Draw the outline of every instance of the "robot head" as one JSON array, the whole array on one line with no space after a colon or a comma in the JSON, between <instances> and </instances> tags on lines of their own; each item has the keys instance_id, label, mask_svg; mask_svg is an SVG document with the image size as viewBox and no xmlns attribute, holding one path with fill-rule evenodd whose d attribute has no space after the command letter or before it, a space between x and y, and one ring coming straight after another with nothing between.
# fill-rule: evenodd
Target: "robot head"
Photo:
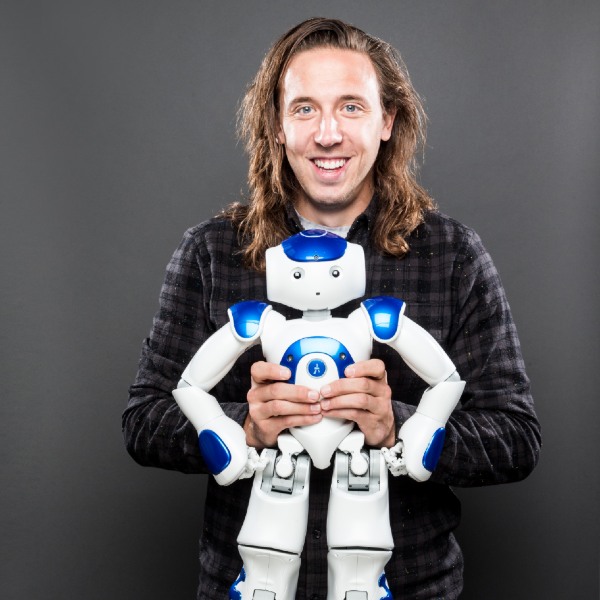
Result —
<instances>
[{"instance_id":1,"label":"robot head","mask_svg":"<svg viewBox=\"0 0 600 600\"><path fill-rule=\"evenodd\" d=\"M351 243L332 233L316 229L303 231L285 240L281 244L266 251L267 299L304 311L333 309L365 294L365 264L363 248L359 245Z\"/></svg>"}]
</instances>

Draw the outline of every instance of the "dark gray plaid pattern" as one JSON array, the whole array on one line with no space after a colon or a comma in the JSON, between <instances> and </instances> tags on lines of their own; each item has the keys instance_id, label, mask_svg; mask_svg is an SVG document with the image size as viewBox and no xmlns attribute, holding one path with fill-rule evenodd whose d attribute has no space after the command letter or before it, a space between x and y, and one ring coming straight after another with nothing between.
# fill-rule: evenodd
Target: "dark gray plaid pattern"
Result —
<instances>
[{"instance_id":1,"label":"dark gray plaid pattern","mask_svg":"<svg viewBox=\"0 0 600 600\"><path fill-rule=\"evenodd\" d=\"M521 480L535 467L540 447L540 429L535 413L513 320L497 271L478 237L472 230L437 212L431 212L410 239L411 252L402 260L375 253L368 240L378 232L371 230L377 200L353 223L347 239L365 247L368 279L366 297L391 294L407 302L407 315L428 330L447 351L467 385L460 406L448 422L445 446L436 471L429 482L420 485L405 477L390 478L391 521L396 546L385 573L395 599L457 599L462 589L463 556L453 534L460 521L460 505L449 486L478 486ZM195 473L207 473L198 449L196 433L170 396L187 362L206 338L228 321L227 308L240 300L266 300L265 276L243 268L237 236L230 222L218 217L188 230L170 262L150 336L144 341L138 372L122 422L127 449L139 464ZM244 480L222 489L210 477L200 547L199 600L223 600L242 567L235 541L244 517L252 481ZM327 586L326 514L332 468L322 471L313 468L311 475L310 514L297 595L297 599L325 599ZM384 359L394 399L394 410L398 428L413 412L426 385L404 365L392 349L375 343L374 356ZM240 358L231 371L213 390L227 414L242 425L246 415L250 365L263 357L259 347L254 347ZM359 303L359 299L334 311L334 316L347 316ZM298 312L275 303L274 308L290 318L301 316ZM289 210L290 233L301 229L294 212Z\"/></svg>"}]
</instances>

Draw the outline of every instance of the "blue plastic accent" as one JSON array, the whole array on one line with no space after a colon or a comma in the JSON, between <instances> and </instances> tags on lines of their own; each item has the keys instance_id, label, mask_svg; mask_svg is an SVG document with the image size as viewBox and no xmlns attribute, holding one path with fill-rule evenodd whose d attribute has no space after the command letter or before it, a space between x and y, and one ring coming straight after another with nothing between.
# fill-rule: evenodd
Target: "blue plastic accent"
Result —
<instances>
[{"instance_id":1,"label":"blue plastic accent","mask_svg":"<svg viewBox=\"0 0 600 600\"><path fill-rule=\"evenodd\" d=\"M231 463L231 454L228 448L221 438L214 431L206 429L199 434L199 447L208 469L214 476L223 471Z\"/></svg>"},{"instance_id":2,"label":"blue plastic accent","mask_svg":"<svg viewBox=\"0 0 600 600\"><path fill-rule=\"evenodd\" d=\"M238 584L245 581L246 575L244 568L243 567L237 579L231 586L229 590L229 600L242 600L242 594L237 588Z\"/></svg>"},{"instance_id":3,"label":"blue plastic accent","mask_svg":"<svg viewBox=\"0 0 600 600\"><path fill-rule=\"evenodd\" d=\"M393 596L389 588L385 573L384 574L383 572L378 581L378 585L385 590L386 594L379 599L381 600L393 600Z\"/></svg>"},{"instance_id":4,"label":"blue plastic accent","mask_svg":"<svg viewBox=\"0 0 600 600\"><path fill-rule=\"evenodd\" d=\"M286 239L282 243L283 250L287 257L296 262L312 262L333 261L343 256L346 250L348 242L343 238L333 233L327 231L316 229L305 230Z\"/></svg>"},{"instance_id":5,"label":"blue plastic accent","mask_svg":"<svg viewBox=\"0 0 600 600\"><path fill-rule=\"evenodd\" d=\"M332 338L315 336L300 339L291 344L282 357L280 364L287 367L292 371L292 375L288 383L295 383L296 372L299 361L305 356L316 353L320 353L330 356L334 361L337 367L339 378L343 378L345 368L355 362L346 347L339 341Z\"/></svg>"},{"instance_id":6,"label":"blue plastic accent","mask_svg":"<svg viewBox=\"0 0 600 600\"><path fill-rule=\"evenodd\" d=\"M438 462L443 448L445 437L445 428L440 428L435 431L427 448L424 454L422 464L428 471L433 472Z\"/></svg>"},{"instance_id":7,"label":"blue plastic accent","mask_svg":"<svg viewBox=\"0 0 600 600\"><path fill-rule=\"evenodd\" d=\"M242 338L249 339L256 335L259 329L261 318L265 310L269 306L266 303L257 301L243 301L230 307L232 323L237 334Z\"/></svg>"},{"instance_id":8,"label":"blue plastic accent","mask_svg":"<svg viewBox=\"0 0 600 600\"><path fill-rule=\"evenodd\" d=\"M326 372L327 368L323 360L318 359L314 359L309 362L307 369L310 375L314 378L319 378L323 376Z\"/></svg>"},{"instance_id":9,"label":"blue plastic accent","mask_svg":"<svg viewBox=\"0 0 600 600\"><path fill-rule=\"evenodd\" d=\"M386 297L382 296L365 300L362 304L368 312L372 325L375 336L382 340L387 340L392 339L397 332L404 305L403 301L393 297Z\"/></svg>"}]
</instances>

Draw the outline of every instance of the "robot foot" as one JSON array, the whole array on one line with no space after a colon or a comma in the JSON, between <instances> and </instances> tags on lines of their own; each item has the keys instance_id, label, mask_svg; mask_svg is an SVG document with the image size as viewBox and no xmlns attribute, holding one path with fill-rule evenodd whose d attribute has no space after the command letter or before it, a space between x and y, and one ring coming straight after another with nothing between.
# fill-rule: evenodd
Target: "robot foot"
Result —
<instances>
[{"instance_id":1,"label":"robot foot","mask_svg":"<svg viewBox=\"0 0 600 600\"><path fill-rule=\"evenodd\" d=\"M391 551L367 549L330 549L328 556L328 600L393 600L383 570L391 555Z\"/></svg>"},{"instance_id":2,"label":"robot foot","mask_svg":"<svg viewBox=\"0 0 600 600\"><path fill-rule=\"evenodd\" d=\"M238 578L231 587L229 593L229 600L294 600L297 584L297 580L300 567L300 556L274 550L239 545L239 550L244 566Z\"/></svg>"}]
</instances>

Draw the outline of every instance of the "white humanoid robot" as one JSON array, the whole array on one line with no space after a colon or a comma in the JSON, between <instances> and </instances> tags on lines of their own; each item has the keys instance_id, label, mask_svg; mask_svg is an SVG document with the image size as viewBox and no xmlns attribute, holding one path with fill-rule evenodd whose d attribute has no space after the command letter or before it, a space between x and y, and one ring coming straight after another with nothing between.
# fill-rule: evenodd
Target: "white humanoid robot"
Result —
<instances>
[{"instance_id":1,"label":"white humanoid robot","mask_svg":"<svg viewBox=\"0 0 600 600\"><path fill-rule=\"evenodd\" d=\"M404 315L404 302L390 296L366 300L347 318L332 318L330 310L362 296L365 290L365 262L362 247L323 230L306 230L266 251L267 299L304 311L301 319L287 320L264 302L246 301L229 308L230 322L213 334L200 348L185 369L177 389L172 392L178 404L199 433L199 444L205 462L219 484L224 485L255 474L248 511L237 541L244 566L228 597L233 600L294 600L307 524L310 464L322 470L334 460L327 526L328 558L328 600L388 600L392 598L383 572L394 545L390 528L387 480L388 467L393 475L406 474L418 481L426 481L435 467L442 449L446 422L460 399L465 383L461 381L452 362L431 335ZM247 447L243 428L224 414L217 400L208 392L225 376L242 353L260 342L266 361L287 366L292 372L291 382L318 390L332 381L343 377L346 366L370 358L373 340L392 346L411 369L429 385L414 414L400 427L398 444L391 450L364 449L364 436L353 422L324 417L318 424L293 428L278 437L278 449L264 449L259 458L255 449Z\"/></svg>"}]
</instances>

